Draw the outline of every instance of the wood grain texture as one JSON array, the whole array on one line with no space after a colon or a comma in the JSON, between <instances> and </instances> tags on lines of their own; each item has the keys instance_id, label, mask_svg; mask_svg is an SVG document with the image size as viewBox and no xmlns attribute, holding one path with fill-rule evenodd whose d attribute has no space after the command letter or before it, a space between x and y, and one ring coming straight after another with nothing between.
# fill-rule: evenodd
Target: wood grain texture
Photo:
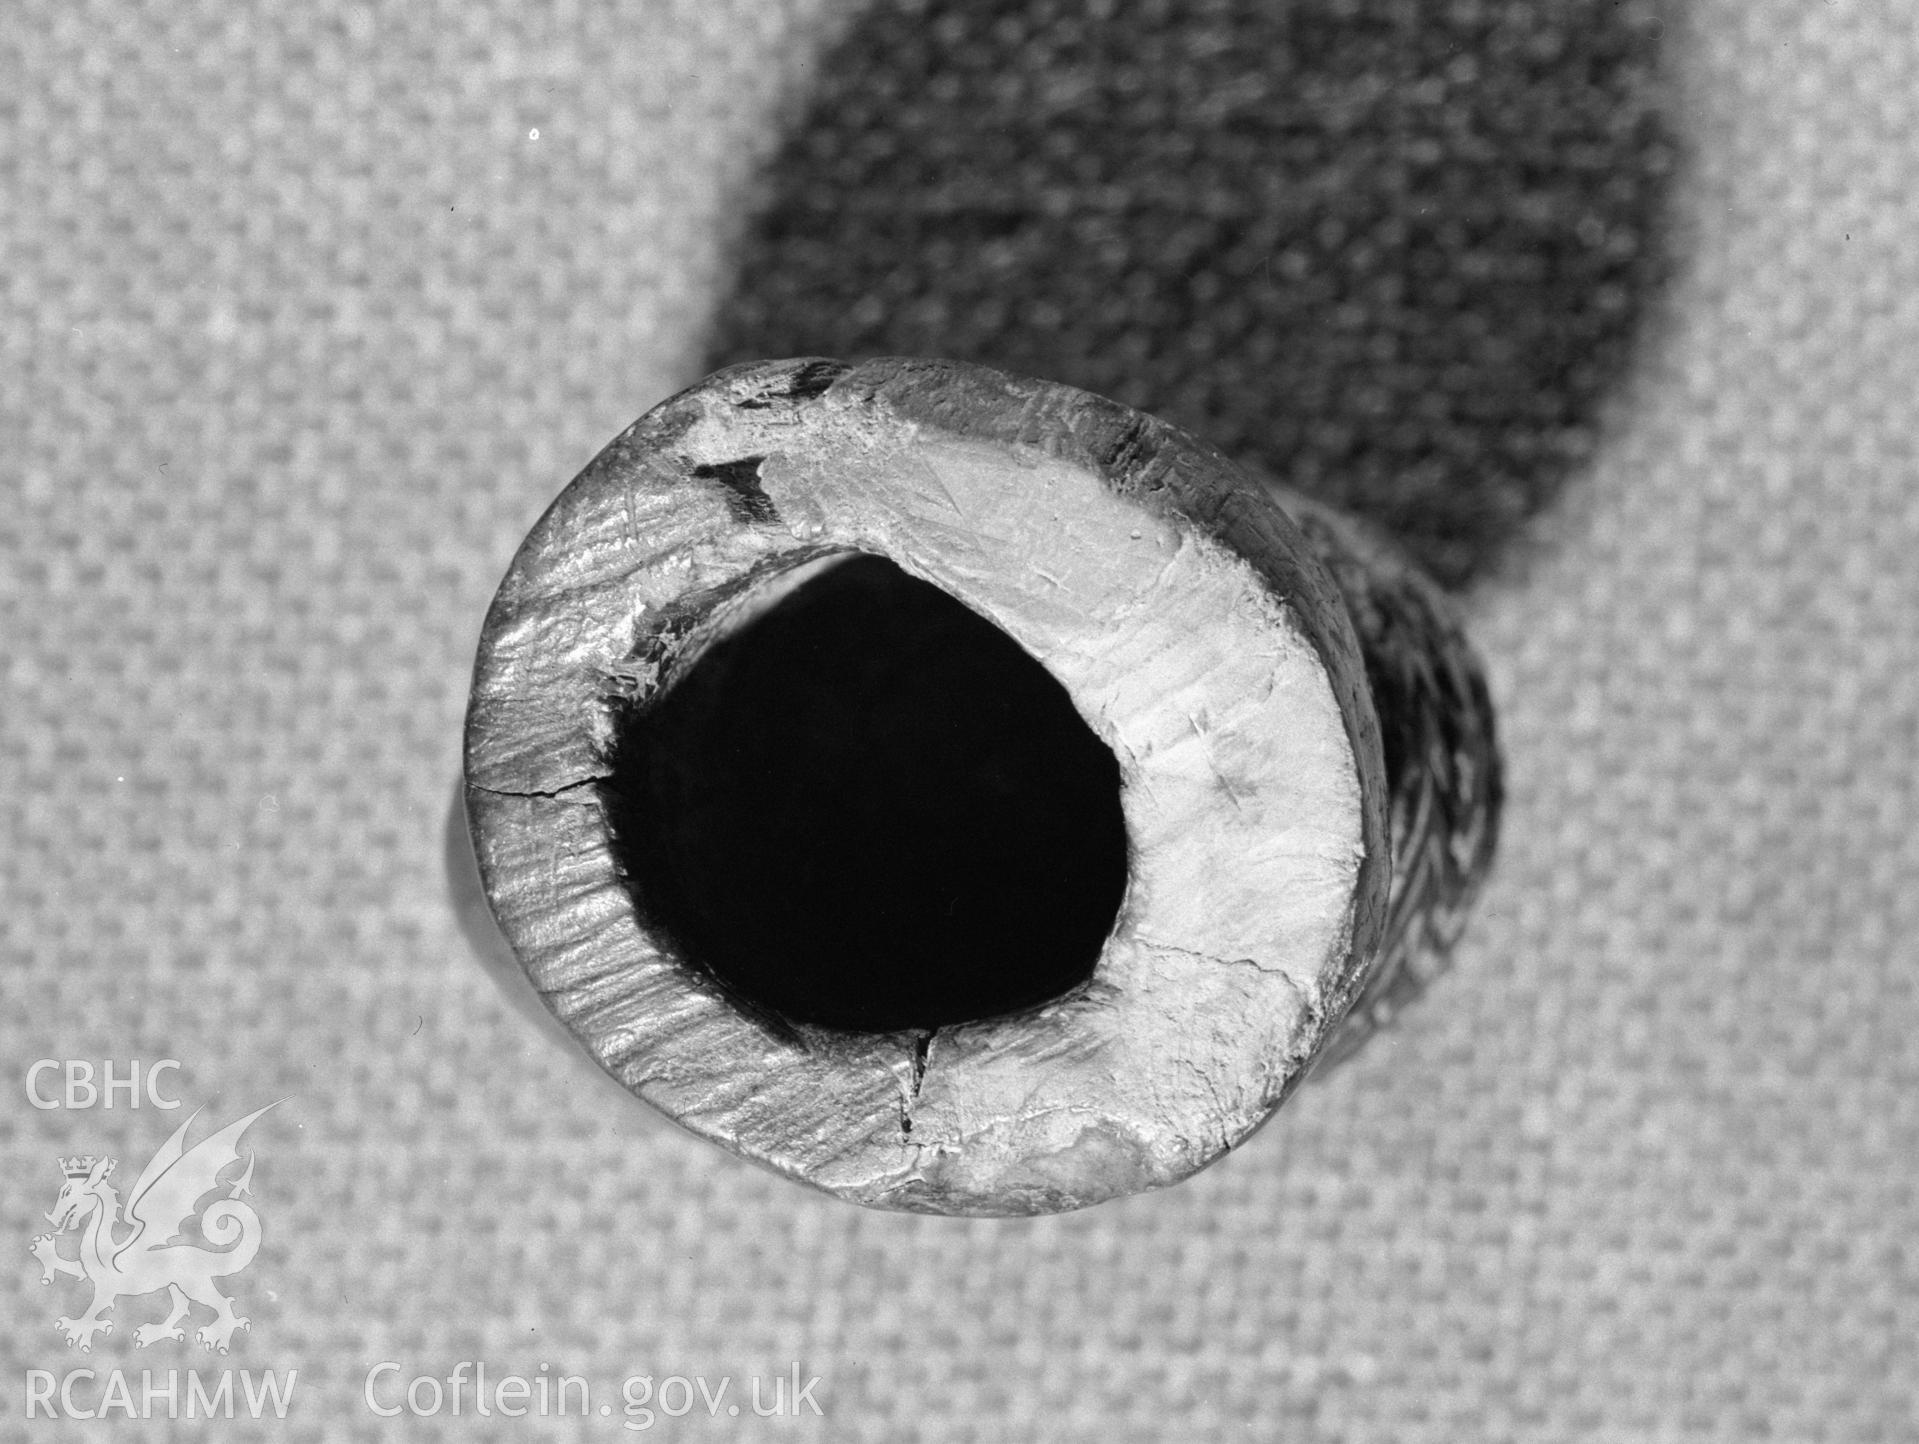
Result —
<instances>
[{"instance_id":1,"label":"wood grain texture","mask_svg":"<svg viewBox=\"0 0 1919 1444\"><path fill-rule=\"evenodd\" d=\"M1163 423L1086 393L956 363L882 360L858 367L805 359L730 368L656 408L594 459L529 535L490 610L477 663L467 731L467 803L483 879L496 917L539 992L563 1023L628 1089L699 1134L801 1181L863 1204L937 1212L1020 1214L1077 1207L1188 1177L1259 1126L1335 1041L1355 1001L1381 999L1381 958L1408 977L1397 943L1427 892L1394 885L1390 832L1394 800L1360 636L1338 578L1363 560L1339 525L1308 515L1305 529L1222 455ZM936 1031L859 1035L759 1017L651 936L614 865L598 797L613 708L656 694L719 632L848 549L884 555L983 613L1046 664L1121 762L1132 865L1125 904L1091 983L1039 1009Z\"/></svg>"}]
</instances>

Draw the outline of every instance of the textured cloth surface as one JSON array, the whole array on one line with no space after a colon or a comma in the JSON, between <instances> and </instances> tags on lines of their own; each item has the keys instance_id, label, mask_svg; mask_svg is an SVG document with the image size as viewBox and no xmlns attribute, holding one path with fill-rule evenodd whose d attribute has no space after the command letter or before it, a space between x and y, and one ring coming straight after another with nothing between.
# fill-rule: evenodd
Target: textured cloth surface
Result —
<instances>
[{"instance_id":1,"label":"textured cloth surface","mask_svg":"<svg viewBox=\"0 0 1919 1444\"><path fill-rule=\"evenodd\" d=\"M0 1432L17 1432L27 1369L299 1369L288 1419L256 1432L301 1439L613 1436L626 1375L762 1378L817 1375L825 1419L657 1418L667 1436L890 1439L1901 1440L1914 1428L1919 1216L1919 887L1919 251L1919 32L1901 1L1697 0L1670 10L1676 276L1539 546L1471 599L1510 754L1505 853L1453 973L1415 1010L1226 1161L1180 1188L1066 1217L1014 1224L878 1216L800 1191L687 1138L634 1103L534 1019L464 928L444 849L471 648L489 594L525 527L599 444L700 367L754 183L854 8L826 1L299 8L26 2L0 18L0 668L0 946L6 972L0 1117ZM53 1329L81 1286L42 1288L28 1255L69 1153L111 1153L132 1174L186 1113L32 1108L22 1080L40 1059L182 1060L168 1089L219 1123L284 1097L251 1135L266 1246L231 1289L254 1324L226 1359L129 1336L159 1309L142 1299L84 1360ZM609 1420L379 1419L361 1396L368 1367L388 1359L408 1378L483 1359L491 1373L578 1373L615 1409ZM35 1422L28 1437L205 1437L202 1426Z\"/></svg>"},{"instance_id":2,"label":"textured cloth surface","mask_svg":"<svg viewBox=\"0 0 1919 1444\"><path fill-rule=\"evenodd\" d=\"M1154 411L1322 499L1364 509L1452 582L1484 568L1592 448L1597 406L1627 360L1635 321L1664 258L1657 218L1673 155L1660 120L1656 6L1648 1L1211 0L1116 7L1097 0L909 0L870 9L825 56L807 111L777 152L770 196L745 235L732 292L718 309L713 362L803 354L941 354L1056 379Z\"/></svg>"}]
</instances>

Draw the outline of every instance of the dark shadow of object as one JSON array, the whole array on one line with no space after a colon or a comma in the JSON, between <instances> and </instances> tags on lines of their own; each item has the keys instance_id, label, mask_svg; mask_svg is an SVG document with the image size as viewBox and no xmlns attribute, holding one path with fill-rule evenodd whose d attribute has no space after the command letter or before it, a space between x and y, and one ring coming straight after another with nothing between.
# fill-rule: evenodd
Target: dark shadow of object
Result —
<instances>
[{"instance_id":1,"label":"dark shadow of object","mask_svg":"<svg viewBox=\"0 0 1919 1444\"><path fill-rule=\"evenodd\" d=\"M734 287L715 318L710 365L762 356L947 355L1068 382L1165 416L1293 486L1379 521L1451 585L1481 574L1591 450L1597 407L1628 361L1637 323L1663 278L1662 198L1673 155L1658 114L1658 10L1646 0L1139 0L892 0L868 13L819 65L820 89L768 174L769 192L742 240Z\"/></svg>"}]
</instances>

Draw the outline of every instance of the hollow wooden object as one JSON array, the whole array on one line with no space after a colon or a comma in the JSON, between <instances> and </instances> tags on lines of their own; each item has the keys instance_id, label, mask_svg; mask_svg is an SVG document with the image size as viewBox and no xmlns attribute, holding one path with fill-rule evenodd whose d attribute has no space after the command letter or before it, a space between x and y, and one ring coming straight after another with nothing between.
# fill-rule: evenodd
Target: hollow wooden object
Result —
<instances>
[{"instance_id":1,"label":"hollow wooden object","mask_svg":"<svg viewBox=\"0 0 1919 1444\"><path fill-rule=\"evenodd\" d=\"M865 1205L945 1213L1018 1214L1064 1210L1179 1181L1246 1138L1319 1063L1348 1051L1441 966L1492 853L1499 769L1482 675L1443 597L1385 541L1296 497L1282 499L1213 450L1151 417L1076 390L948 362L799 360L732 367L659 406L608 447L557 499L517 555L484 624L466 729L467 812L488 901L531 982L566 1027L628 1089L698 1134L805 1183ZM1050 671L1119 762L1129 851L1125 898L1090 981L1034 1008L949 1026L870 1033L791 1022L742 1001L650 924L616 862L601 801L616 717L666 694L716 639L751 623L834 559L859 552L886 558L993 621Z\"/></svg>"}]
</instances>

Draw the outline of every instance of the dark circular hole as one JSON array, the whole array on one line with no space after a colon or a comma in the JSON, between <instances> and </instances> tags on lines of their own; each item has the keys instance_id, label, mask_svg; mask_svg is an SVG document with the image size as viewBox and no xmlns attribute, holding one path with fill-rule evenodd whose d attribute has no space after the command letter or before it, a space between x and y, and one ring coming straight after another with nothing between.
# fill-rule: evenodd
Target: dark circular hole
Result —
<instances>
[{"instance_id":1,"label":"dark circular hole","mask_svg":"<svg viewBox=\"0 0 1919 1444\"><path fill-rule=\"evenodd\" d=\"M792 1020L869 1031L941 1025L1000 1014L1050 1000L1090 977L1116 916L1128 875L1118 762L1080 717L1061 684L1007 634L947 594L877 555L855 554L806 581L765 613L712 644L666 692L619 718L604 795L616 855L642 913L688 963L705 969L744 999Z\"/></svg>"}]
</instances>

